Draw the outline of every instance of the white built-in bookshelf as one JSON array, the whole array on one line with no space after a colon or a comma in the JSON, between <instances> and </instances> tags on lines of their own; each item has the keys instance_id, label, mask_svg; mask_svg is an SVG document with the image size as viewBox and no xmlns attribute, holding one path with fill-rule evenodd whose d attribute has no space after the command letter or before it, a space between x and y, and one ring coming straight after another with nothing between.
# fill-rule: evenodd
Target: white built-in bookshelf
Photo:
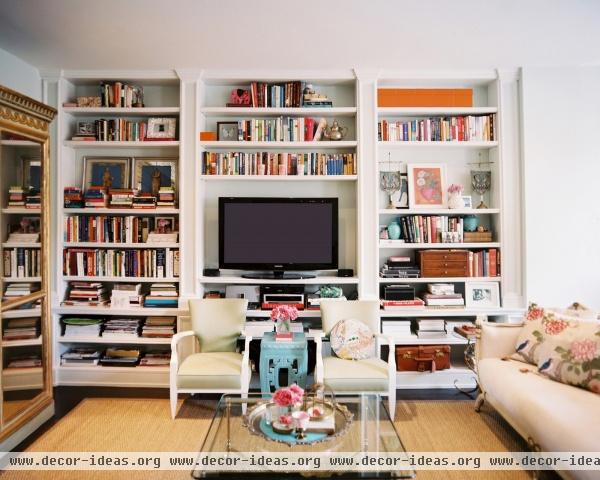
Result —
<instances>
[{"instance_id":1,"label":"white built-in bookshelf","mask_svg":"<svg viewBox=\"0 0 600 480\"><path fill-rule=\"evenodd\" d=\"M58 110L55 206L53 223L55 243L53 268L54 380L56 385L168 386L168 369L147 367L125 368L94 366L78 368L60 367L60 354L72 346L128 345L140 349L168 349L168 341L141 338L122 343L87 337L78 338L62 337L61 316L119 316L178 315L178 331L188 328L187 300L213 291L224 292L227 285L302 284L312 293L322 285L339 285L347 295L357 291L360 299L379 299L381 286L406 282L422 293L429 282L452 282L463 293L468 282L496 282L500 287L501 307L488 309L444 309L401 312L381 312L382 321L421 318L443 318L470 321L485 317L496 321L519 315L523 306L519 194L518 175L518 129L516 76L497 71L474 72L332 71L244 71L191 70L150 72L68 71L45 81L49 89L55 88ZM255 280L243 278L240 271L222 271L219 277L203 277L203 268L218 268L218 198L227 196L296 197L337 197L339 201L339 267L354 270L354 277L338 278L335 271L317 272L316 278L297 280ZM63 229L64 217L72 215L177 216L181 228L178 242L168 247L180 250L181 276L159 280L179 285L179 309L121 309L60 306L70 280L98 280L109 283L140 281L145 286L158 280L64 275L61 268L63 249L87 247L97 249L156 248L152 245L65 242ZM63 208L63 187L71 185L82 186L83 158L87 156L144 157L179 157L178 206L168 209L154 210ZM484 199L490 209L389 209L387 196L379 187L379 172L390 160L394 166L410 163L443 163L447 172L447 183L461 183L476 206L480 196L471 192L469 172L473 162L492 167L492 186ZM378 271L389 255L415 255L418 250L445 248L498 249L501 253L501 276L491 277L380 279ZM224 154L230 152L280 154L356 154L356 173L346 175L247 175L215 174L203 170L204 152ZM200 141L200 132L216 132L218 123L252 119L266 120L280 117L336 120L349 131L342 141ZM497 137L488 141L450 142L378 141L378 121L448 116L496 114ZM468 215L475 214L481 224L493 232L493 241L464 244L411 244L379 239L379 226L405 215ZM178 140L165 142L87 142L71 140L77 122L103 118L146 120L152 117L174 117L178 119ZM310 83L333 101L333 108L226 107L232 88L248 89L253 81L272 83L298 81ZM377 108L377 87L474 88L474 107ZM398 372L398 388L472 387L475 375L463 365L462 354L466 341L452 334L443 343L452 344L452 369L434 373ZM99 82L117 80L143 85L145 107L111 108L62 107L62 103L81 95L95 95ZM303 323L319 325L319 312L306 311L300 315ZM265 320L269 312L249 310L247 317ZM429 344L425 339L399 339L399 344Z\"/></svg>"}]
</instances>

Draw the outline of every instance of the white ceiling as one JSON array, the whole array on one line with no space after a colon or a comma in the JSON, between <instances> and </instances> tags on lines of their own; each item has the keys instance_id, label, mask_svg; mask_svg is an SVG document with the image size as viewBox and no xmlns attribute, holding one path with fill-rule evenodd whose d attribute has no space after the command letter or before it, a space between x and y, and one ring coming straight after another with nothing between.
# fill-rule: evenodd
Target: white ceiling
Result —
<instances>
[{"instance_id":1,"label":"white ceiling","mask_svg":"<svg viewBox=\"0 0 600 480\"><path fill-rule=\"evenodd\" d=\"M346 68L355 67L424 68L508 67L515 66L600 64L600 1L594 0L222 0L0 0L0 47L39 68L93 69L218 68Z\"/></svg>"}]
</instances>

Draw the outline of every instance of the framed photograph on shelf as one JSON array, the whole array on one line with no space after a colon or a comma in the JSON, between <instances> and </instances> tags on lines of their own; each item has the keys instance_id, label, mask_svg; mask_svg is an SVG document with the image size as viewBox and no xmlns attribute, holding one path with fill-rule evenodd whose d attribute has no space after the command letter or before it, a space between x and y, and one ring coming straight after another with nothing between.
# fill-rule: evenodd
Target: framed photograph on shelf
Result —
<instances>
[{"instance_id":1,"label":"framed photograph on shelf","mask_svg":"<svg viewBox=\"0 0 600 480\"><path fill-rule=\"evenodd\" d=\"M465 301L466 307L475 308L499 308L500 306L499 282L466 282L465 287Z\"/></svg>"},{"instance_id":2,"label":"framed photograph on shelf","mask_svg":"<svg viewBox=\"0 0 600 480\"><path fill-rule=\"evenodd\" d=\"M399 190L392 194L390 198L392 205L396 208L409 208L409 201L408 176L405 174L400 174L400 186Z\"/></svg>"},{"instance_id":3,"label":"framed photograph on shelf","mask_svg":"<svg viewBox=\"0 0 600 480\"><path fill-rule=\"evenodd\" d=\"M176 118L149 118L146 138L153 140L176 140Z\"/></svg>"},{"instance_id":4,"label":"framed photograph on shelf","mask_svg":"<svg viewBox=\"0 0 600 480\"><path fill-rule=\"evenodd\" d=\"M463 195L462 197L464 204L464 208L470 209L473 208L472 205L472 196L468 195Z\"/></svg>"},{"instance_id":5,"label":"framed photograph on shelf","mask_svg":"<svg viewBox=\"0 0 600 480\"><path fill-rule=\"evenodd\" d=\"M41 161L39 157L31 157L25 156L21 157L22 175L22 185L25 190L29 190L31 188L39 191L41 187Z\"/></svg>"},{"instance_id":6,"label":"framed photograph on shelf","mask_svg":"<svg viewBox=\"0 0 600 480\"><path fill-rule=\"evenodd\" d=\"M83 182L83 190L87 190L90 187L121 188L129 188L129 182L131 174L131 158L127 157L84 157Z\"/></svg>"},{"instance_id":7,"label":"framed photograph on shelf","mask_svg":"<svg viewBox=\"0 0 600 480\"><path fill-rule=\"evenodd\" d=\"M78 121L77 124L77 136L96 136L96 127L95 122L91 121Z\"/></svg>"},{"instance_id":8,"label":"framed photograph on shelf","mask_svg":"<svg viewBox=\"0 0 600 480\"><path fill-rule=\"evenodd\" d=\"M176 193L178 189L178 158L172 157L165 158L161 157L135 157L133 160L133 178L132 185L142 193L149 193L155 196L158 194L160 187L173 187Z\"/></svg>"},{"instance_id":9,"label":"framed photograph on shelf","mask_svg":"<svg viewBox=\"0 0 600 480\"><path fill-rule=\"evenodd\" d=\"M428 208L432 207L447 208L446 183L446 172L445 165L441 164L408 164L408 182L409 204L410 208Z\"/></svg>"},{"instance_id":10,"label":"framed photograph on shelf","mask_svg":"<svg viewBox=\"0 0 600 480\"><path fill-rule=\"evenodd\" d=\"M238 122L217 122L217 141L238 141Z\"/></svg>"},{"instance_id":11,"label":"framed photograph on shelf","mask_svg":"<svg viewBox=\"0 0 600 480\"><path fill-rule=\"evenodd\" d=\"M155 225L154 232L162 234L177 232L176 221L176 217L162 217L157 216L155 220Z\"/></svg>"}]
</instances>

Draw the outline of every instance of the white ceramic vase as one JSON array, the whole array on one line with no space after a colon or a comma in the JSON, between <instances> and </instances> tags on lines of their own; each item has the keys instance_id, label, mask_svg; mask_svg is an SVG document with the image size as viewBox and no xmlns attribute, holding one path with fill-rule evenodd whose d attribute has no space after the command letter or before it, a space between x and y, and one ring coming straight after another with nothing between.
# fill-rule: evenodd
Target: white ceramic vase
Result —
<instances>
[{"instance_id":1,"label":"white ceramic vase","mask_svg":"<svg viewBox=\"0 0 600 480\"><path fill-rule=\"evenodd\" d=\"M453 209L455 209L464 208L465 204L461 194L459 193L450 193L449 195L448 204L448 208Z\"/></svg>"}]
</instances>

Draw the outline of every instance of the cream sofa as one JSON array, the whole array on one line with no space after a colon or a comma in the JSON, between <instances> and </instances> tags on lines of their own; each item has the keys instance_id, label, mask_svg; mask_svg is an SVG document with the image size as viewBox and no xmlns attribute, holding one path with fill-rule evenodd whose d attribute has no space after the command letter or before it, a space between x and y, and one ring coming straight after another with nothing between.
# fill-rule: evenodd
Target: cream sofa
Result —
<instances>
[{"instance_id":1,"label":"cream sofa","mask_svg":"<svg viewBox=\"0 0 600 480\"><path fill-rule=\"evenodd\" d=\"M600 395L583 389L559 383L537 373L537 367L519 361L502 359L514 352L521 325L486 323L481 324L481 337L476 346L479 383L482 392L477 400L476 407L477 411L484 402L493 406L530 445L534 449L538 448L542 451L600 452ZM563 478L574 479L599 479L599 471L562 471L558 472Z\"/></svg>"}]
</instances>

